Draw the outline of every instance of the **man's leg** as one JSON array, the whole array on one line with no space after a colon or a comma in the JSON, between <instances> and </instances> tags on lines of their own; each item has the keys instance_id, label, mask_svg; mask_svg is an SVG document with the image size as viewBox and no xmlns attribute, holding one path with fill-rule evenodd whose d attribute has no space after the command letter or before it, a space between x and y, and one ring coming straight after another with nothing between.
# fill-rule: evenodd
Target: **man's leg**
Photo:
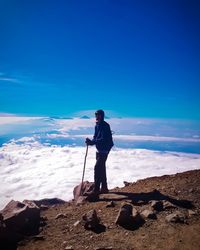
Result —
<instances>
[{"instance_id":1,"label":"man's leg","mask_svg":"<svg viewBox=\"0 0 200 250\"><path fill-rule=\"evenodd\" d=\"M99 192L100 188L101 176L101 160L100 155L97 151L96 156L96 163L94 169L94 174L95 190L97 192Z\"/></svg>"},{"instance_id":2,"label":"man's leg","mask_svg":"<svg viewBox=\"0 0 200 250\"><path fill-rule=\"evenodd\" d=\"M102 157L101 175L101 182L102 186L101 188L102 192L106 191L104 192L108 191L107 183L106 170L106 162L108 154L102 154L101 158Z\"/></svg>"}]
</instances>

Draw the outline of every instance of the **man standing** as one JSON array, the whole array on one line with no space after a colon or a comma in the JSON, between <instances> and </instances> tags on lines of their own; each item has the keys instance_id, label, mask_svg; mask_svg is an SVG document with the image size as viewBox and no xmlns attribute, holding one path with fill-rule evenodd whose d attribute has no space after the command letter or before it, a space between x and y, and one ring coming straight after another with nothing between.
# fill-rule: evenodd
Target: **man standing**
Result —
<instances>
[{"instance_id":1,"label":"man standing","mask_svg":"<svg viewBox=\"0 0 200 250\"><path fill-rule=\"evenodd\" d=\"M113 145L112 134L110 129L110 125L106 122L104 120L104 111L102 110L97 110L95 113L96 121L95 132L92 140L88 139L87 137L85 143L88 145L96 145L97 152L96 153L96 163L94 169L94 179L95 187L93 193L97 195L100 193L108 193L107 179L106 174L106 168L105 164L109 153ZM100 188L101 185L101 190Z\"/></svg>"}]
</instances>

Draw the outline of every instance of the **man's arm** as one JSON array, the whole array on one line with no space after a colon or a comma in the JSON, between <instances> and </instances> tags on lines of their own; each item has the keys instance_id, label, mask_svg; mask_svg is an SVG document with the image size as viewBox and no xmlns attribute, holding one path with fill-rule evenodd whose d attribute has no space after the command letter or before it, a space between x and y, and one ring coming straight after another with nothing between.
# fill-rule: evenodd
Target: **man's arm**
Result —
<instances>
[{"instance_id":1,"label":"man's arm","mask_svg":"<svg viewBox=\"0 0 200 250\"><path fill-rule=\"evenodd\" d=\"M88 145L95 145L96 143L97 132L96 131L96 127L95 125L95 130L94 135L92 140L91 140L88 138L87 137L85 143Z\"/></svg>"}]
</instances>

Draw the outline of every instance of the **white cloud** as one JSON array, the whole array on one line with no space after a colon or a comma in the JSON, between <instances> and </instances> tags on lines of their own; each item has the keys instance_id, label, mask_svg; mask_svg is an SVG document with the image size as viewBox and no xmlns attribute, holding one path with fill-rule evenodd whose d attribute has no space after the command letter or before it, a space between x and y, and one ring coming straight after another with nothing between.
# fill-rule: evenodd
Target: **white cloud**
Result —
<instances>
[{"instance_id":1,"label":"white cloud","mask_svg":"<svg viewBox=\"0 0 200 250\"><path fill-rule=\"evenodd\" d=\"M125 118L112 118L108 120L108 121L114 134L118 139L122 139L122 135L125 137L127 134L129 140L136 140L140 139L145 140L159 140L159 136L164 141L173 139L177 141L177 138L190 138L197 139L198 133L200 137L200 121L192 121L177 120L159 119ZM52 122L52 126L54 126L55 130L63 134L67 133L71 133L74 131L78 132L78 134L84 134L88 133L90 134L94 132L95 120L94 118L86 119L75 118L73 119L55 119ZM138 139L136 136L142 136ZM134 136L136 137L132 137L128 135ZM171 137L171 139L168 138Z\"/></svg>"},{"instance_id":2,"label":"white cloud","mask_svg":"<svg viewBox=\"0 0 200 250\"><path fill-rule=\"evenodd\" d=\"M119 140L134 141L148 141L167 142L200 142L200 139L190 138L183 138L173 137L167 136L169 137L159 136L150 136L132 135L114 135L114 138Z\"/></svg>"},{"instance_id":3,"label":"white cloud","mask_svg":"<svg viewBox=\"0 0 200 250\"><path fill-rule=\"evenodd\" d=\"M55 139L58 138L70 138L72 137L68 134L56 134L50 133L52 134L47 134L47 138Z\"/></svg>"},{"instance_id":4,"label":"white cloud","mask_svg":"<svg viewBox=\"0 0 200 250\"><path fill-rule=\"evenodd\" d=\"M11 142L23 142L28 143L28 142L32 143L35 142L35 137L23 137L17 140L13 139L12 138Z\"/></svg>"},{"instance_id":5,"label":"white cloud","mask_svg":"<svg viewBox=\"0 0 200 250\"><path fill-rule=\"evenodd\" d=\"M85 119L76 118L72 119L59 119L55 121L55 125L59 126L58 127L57 131L62 132L67 132L71 130L80 130L82 128L86 128L90 127L90 128L94 127L94 119Z\"/></svg>"},{"instance_id":6,"label":"white cloud","mask_svg":"<svg viewBox=\"0 0 200 250\"><path fill-rule=\"evenodd\" d=\"M181 138L189 138L198 139L200 136L200 121L187 121L183 120L163 119L155 119L133 118L112 118L108 120L108 121L115 136L120 136L117 138L121 139L121 136L131 135L134 136L141 136L139 139L147 140L162 137L163 140L167 140L168 137ZM18 123L31 125L32 122L34 126L36 125L35 121L38 120L40 127L46 127L49 131L53 129L61 134L70 134L74 131L79 134L90 134L94 132L95 120L94 118L86 119L75 118L71 119L58 119L46 117L33 117L17 116L13 116L2 114L0 117L0 131L1 129L1 125L8 124L13 124L13 130L16 129L14 125ZM129 141L131 138L136 139L138 137L129 137ZM156 137L151 139L151 136Z\"/></svg>"},{"instance_id":7,"label":"white cloud","mask_svg":"<svg viewBox=\"0 0 200 250\"><path fill-rule=\"evenodd\" d=\"M187 138L170 137L158 136L151 136L133 135L113 135L113 139L115 140L126 141L143 141L168 142L199 142L200 144L200 140L199 137ZM60 134L50 134L49 137L52 138L58 138L62 137L69 138L70 136L69 134L64 135ZM92 134L82 134L78 135L73 135L74 138L86 138L88 137L90 138L94 135Z\"/></svg>"},{"instance_id":8,"label":"white cloud","mask_svg":"<svg viewBox=\"0 0 200 250\"><path fill-rule=\"evenodd\" d=\"M0 209L11 199L21 200L26 199L39 199L47 197L58 197L67 200L72 198L72 193L74 186L80 183L82 175L85 147L74 147L66 146L62 147L58 145L49 146L39 143L35 137L29 138L25 137L17 141L13 141L0 147ZM200 164L200 155L196 154L177 153L169 152L166 153L141 149L130 149L114 148L110 154L107 163L107 171L109 187L122 186L124 180L129 181L135 181L139 179L151 176L159 176L165 174L171 174L199 168ZM87 161L85 179L93 182L93 171L95 160L95 148L90 146ZM22 142L19 144L16 142Z\"/></svg>"},{"instance_id":9,"label":"white cloud","mask_svg":"<svg viewBox=\"0 0 200 250\"><path fill-rule=\"evenodd\" d=\"M1 125L10 124L14 124L12 125L19 123L23 123L30 122L37 119L37 120L42 118L40 117L28 117L9 115L11 116L2 116L4 115L0 116L0 127Z\"/></svg>"}]
</instances>

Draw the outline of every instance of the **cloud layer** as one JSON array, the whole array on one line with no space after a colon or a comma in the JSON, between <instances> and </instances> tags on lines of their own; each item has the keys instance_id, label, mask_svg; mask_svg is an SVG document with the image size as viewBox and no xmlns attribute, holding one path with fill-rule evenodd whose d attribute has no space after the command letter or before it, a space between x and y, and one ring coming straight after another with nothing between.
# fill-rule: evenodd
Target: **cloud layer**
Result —
<instances>
[{"instance_id":1,"label":"cloud layer","mask_svg":"<svg viewBox=\"0 0 200 250\"><path fill-rule=\"evenodd\" d=\"M46 145L39 142L33 137L26 137L16 141L3 145L0 149L0 197L1 195L0 209L11 199L23 200L24 199L39 199L47 197L58 197L67 200L72 198L72 193L74 186L80 183L82 175L84 155L85 151L85 147L76 147L66 146L62 147L58 145ZM124 180L129 181L135 181L139 179L151 176L159 176L165 174L171 174L199 168L200 164L200 155L169 152L163 152L140 149L129 149L115 148L111 152L107 162L107 167L108 183L110 188L117 186L122 186ZM85 179L93 182L93 169L95 161L95 148L90 147L87 161Z\"/></svg>"},{"instance_id":2,"label":"cloud layer","mask_svg":"<svg viewBox=\"0 0 200 250\"><path fill-rule=\"evenodd\" d=\"M1 198L0 203L0 209L11 199L23 200L24 199L39 199L47 197L57 197L67 200L72 198L72 193L74 186L80 183L82 175L84 157L85 151L84 138L93 136L95 121L94 119L82 119L78 118L68 119L49 117L22 117L18 116L1 114L0 119L0 191ZM151 176L167 174L171 174L187 170L198 169L200 166L200 127L198 121L171 120L155 119L127 118L110 118L108 120L114 133L113 135L115 145L109 156L107 163L107 171L109 187L122 186L124 180L129 181L135 181L139 179ZM90 146L87 162L85 179L93 182L93 170L95 162L95 148Z\"/></svg>"}]
</instances>

